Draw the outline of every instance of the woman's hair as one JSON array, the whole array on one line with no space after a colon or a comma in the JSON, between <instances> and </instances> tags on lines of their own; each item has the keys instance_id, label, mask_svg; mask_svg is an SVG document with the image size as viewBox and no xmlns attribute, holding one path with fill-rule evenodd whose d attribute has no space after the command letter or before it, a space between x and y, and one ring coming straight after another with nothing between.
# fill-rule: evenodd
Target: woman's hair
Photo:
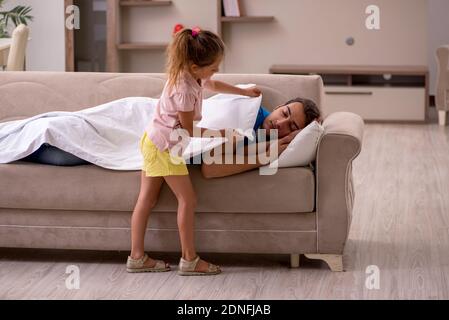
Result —
<instances>
[{"instance_id":1,"label":"woman's hair","mask_svg":"<svg viewBox=\"0 0 449 320\"><path fill-rule=\"evenodd\" d=\"M300 103L303 105L303 109L305 116L305 126L307 126L315 120L321 120L321 113L318 107L315 102L309 99L304 98L300 98L298 97L287 102L282 106L284 106L295 102Z\"/></svg>"},{"instance_id":2,"label":"woman's hair","mask_svg":"<svg viewBox=\"0 0 449 320\"><path fill-rule=\"evenodd\" d=\"M205 67L211 65L224 55L225 47L223 41L215 34L209 31L186 29L175 33L174 38L168 48L167 53L168 58L166 68L168 74L169 86L171 87L176 84L182 71L190 64L195 64L201 67Z\"/></svg>"}]
</instances>

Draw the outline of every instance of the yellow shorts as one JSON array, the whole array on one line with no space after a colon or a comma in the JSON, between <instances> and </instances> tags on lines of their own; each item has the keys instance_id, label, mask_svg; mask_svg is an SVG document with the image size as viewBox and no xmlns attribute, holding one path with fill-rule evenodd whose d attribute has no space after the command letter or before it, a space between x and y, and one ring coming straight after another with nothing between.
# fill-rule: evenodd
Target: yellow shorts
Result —
<instances>
[{"instance_id":1,"label":"yellow shorts","mask_svg":"<svg viewBox=\"0 0 449 320\"><path fill-rule=\"evenodd\" d=\"M161 152L148 137L146 131L140 141L140 148L143 158L143 163L142 170L145 171L147 177L176 176L184 175L188 175L189 173L184 159L176 156L171 156L168 150Z\"/></svg>"}]
</instances>

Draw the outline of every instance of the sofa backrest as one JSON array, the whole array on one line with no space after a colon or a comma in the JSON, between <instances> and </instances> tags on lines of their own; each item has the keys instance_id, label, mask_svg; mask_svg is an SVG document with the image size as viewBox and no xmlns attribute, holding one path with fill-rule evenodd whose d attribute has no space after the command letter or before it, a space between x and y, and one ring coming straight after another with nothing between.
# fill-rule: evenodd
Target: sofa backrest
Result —
<instances>
[{"instance_id":1,"label":"sofa backrest","mask_svg":"<svg viewBox=\"0 0 449 320\"><path fill-rule=\"evenodd\" d=\"M166 74L97 73L34 72L1 72L0 77L0 122L10 121L27 118L42 113L53 111L76 111L98 105L118 99L132 96L159 97L163 89L166 79ZM307 76L285 75L255 74L251 75L239 74L216 74L213 79L224 81L232 84L245 83L253 83L259 86L263 92L263 105L271 110L277 106L293 98L300 97L308 98L316 102L320 109L322 104L323 84L320 76ZM205 97L212 95L206 91Z\"/></svg>"}]
</instances>

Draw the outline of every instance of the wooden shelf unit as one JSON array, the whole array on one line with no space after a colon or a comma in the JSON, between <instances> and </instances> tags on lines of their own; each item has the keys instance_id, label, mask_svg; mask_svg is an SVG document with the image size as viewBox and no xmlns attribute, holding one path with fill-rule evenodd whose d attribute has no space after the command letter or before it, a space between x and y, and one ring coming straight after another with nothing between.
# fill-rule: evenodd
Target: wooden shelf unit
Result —
<instances>
[{"instance_id":1,"label":"wooden shelf unit","mask_svg":"<svg viewBox=\"0 0 449 320\"><path fill-rule=\"evenodd\" d=\"M238 23L267 23L272 22L276 19L275 18L274 16L258 16L244 15L235 17L231 16L224 16L224 13L222 5L222 0L217 0L218 12L218 22L219 20L217 33L222 37L223 37L222 28L223 30L223 24Z\"/></svg>"},{"instance_id":2,"label":"wooden shelf unit","mask_svg":"<svg viewBox=\"0 0 449 320\"><path fill-rule=\"evenodd\" d=\"M165 50L169 44L165 43L147 43L143 42L139 43L138 42L134 43L121 43L117 45L117 49L120 50Z\"/></svg>"},{"instance_id":3,"label":"wooden shelf unit","mask_svg":"<svg viewBox=\"0 0 449 320\"><path fill-rule=\"evenodd\" d=\"M166 50L168 43L141 42L142 43L126 42L120 39L121 29L121 10L130 10L134 7L167 7L173 5L176 1L154 0L107 0L107 51L106 68L108 72L121 72L120 67L120 53L124 51L141 50ZM236 23L255 23L272 22L276 18L273 16L252 16L226 17L222 16L222 0L216 0L217 24L217 28L216 33L222 37L222 28L223 24ZM168 26L171 28L175 26Z\"/></svg>"},{"instance_id":4,"label":"wooden shelf unit","mask_svg":"<svg viewBox=\"0 0 449 320\"><path fill-rule=\"evenodd\" d=\"M172 1L152 0L123 0L118 4L122 7L149 7L164 6L168 6L172 5Z\"/></svg>"},{"instance_id":5,"label":"wooden shelf unit","mask_svg":"<svg viewBox=\"0 0 449 320\"><path fill-rule=\"evenodd\" d=\"M258 22L270 22L274 21L274 16L248 16L232 17L228 17L222 16L221 18L221 22L228 23L239 23Z\"/></svg>"},{"instance_id":6,"label":"wooden shelf unit","mask_svg":"<svg viewBox=\"0 0 449 320\"><path fill-rule=\"evenodd\" d=\"M386 122L422 122L426 121L429 102L429 72L427 66L347 66L341 65L335 66L315 65L273 65L270 69L270 73L277 74L312 75L320 75L323 79L325 88L323 106L323 112L327 114L339 111L349 111L359 114L365 121Z\"/></svg>"},{"instance_id":7,"label":"wooden shelf unit","mask_svg":"<svg viewBox=\"0 0 449 320\"><path fill-rule=\"evenodd\" d=\"M172 5L172 1L158 0L107 0L107 61L106 63L108 72L120 72L120 52L136 50L165 50L169 44L166 43L154 42L124 42L120 39L121 31L121 10L128 8L139 7L167 7Z\"/></svg>"}]
</instances>

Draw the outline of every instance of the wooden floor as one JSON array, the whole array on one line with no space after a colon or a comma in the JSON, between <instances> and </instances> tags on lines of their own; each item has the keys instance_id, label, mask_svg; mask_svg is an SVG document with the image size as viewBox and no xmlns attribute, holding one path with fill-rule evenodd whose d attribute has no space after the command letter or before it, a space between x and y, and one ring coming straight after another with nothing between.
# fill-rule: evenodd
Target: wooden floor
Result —
<instances>
[{"instance_id":1,"label":"wooden floor","mask_svg":"<svg viewBox=\"0 0 449 320\"><path fill-rule=\"evenodd\" d=\"M343 273L333 273L320 261L302 259L300 269L289 269L289 255L244 255L212 254L203 256L223 266L224 273L214 277L178 277L175 272L155 274L127 274L124 267L127 252L94 252L0 249L0 299L229 299L449 299L449 127L441 128L434 124L416 125L370 124L366 126L363 151L354 164L356 195L353 221L344 259L347 271ZM70 290L65 287L66 269L70 264L80 267L80 289ZM371 265L378 266L380 273L379 289L370 290L365 286L367 277L366 268ZM175 268L179 257L172 254L155 254L156 258L166 258Z\"/></svg>"}]
</instances>

